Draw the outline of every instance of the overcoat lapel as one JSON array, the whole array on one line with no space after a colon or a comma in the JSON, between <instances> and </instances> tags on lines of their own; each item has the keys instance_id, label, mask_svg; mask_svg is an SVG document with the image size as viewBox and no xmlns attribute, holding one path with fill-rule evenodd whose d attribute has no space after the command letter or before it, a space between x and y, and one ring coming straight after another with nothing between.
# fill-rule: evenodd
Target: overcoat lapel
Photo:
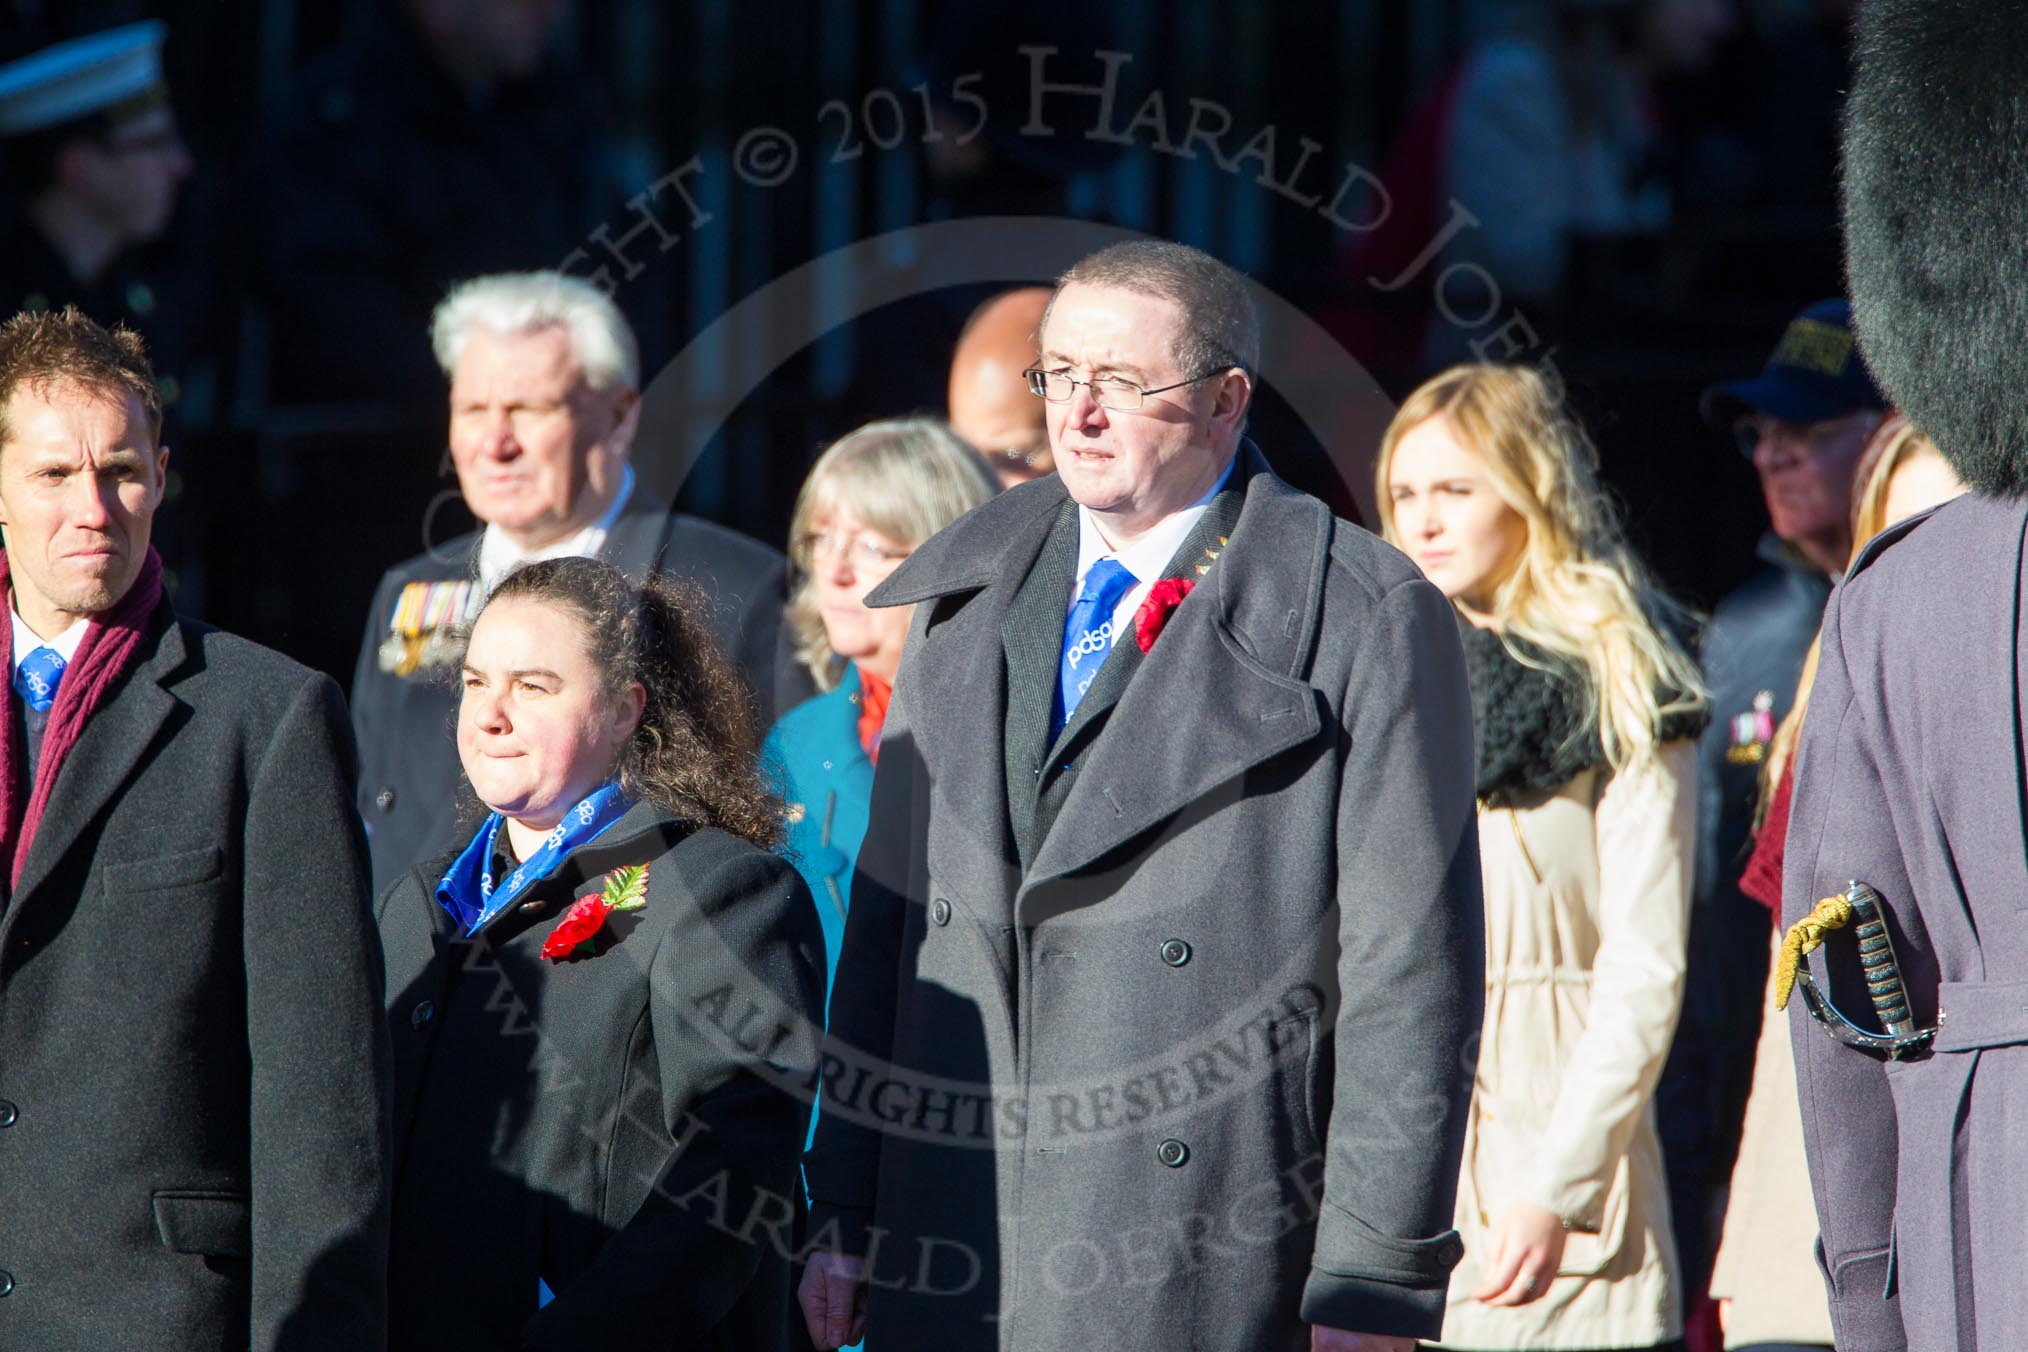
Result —
<instances>
[{"instance_id":1,"label":"overcoat lapel","mask_svg":"<svg viewBox=\"0 0 2028 1352\"><path fill-rule=\"evenodd\" d=\"M1174 614L1081 758L1068 797L1028 871L1022 900L1039 884L1078 870L1269 758L1316 736L1322 726L1319 695L1301 677L1313 648L1333 525L1328 508L1267 474L1253 475L1226 548ZM1249 448L1255 467L1266 468Z\"/></svg>"},{"instance_id":2,"label":"overcoat lapel","mask_svg":"<svg viewBox=\"0 0 2028 1352\"><path fill-rule=\"evenodd\" d=\"M1010 605L1056 528L1068 495L1054 476L1001 493L932 537L866 598L872 606L927 603L936 607L937 621L929 633L923 633L925 617L919 614L910 635L910 652L922 640L938 645L936 661L904 661L894 697L907 709L928 711L909 720L917 728L957 725L977 732L964 738L918 739L914 749L933 781L939 801L964 809L983 841L991 840L1009 867L1018 861L1008 789L1007 734L1011 677L1005 635ZM1061 641L1062 603L1060 598L1044 650L1051 681ZM1037 747L1046 734L1047 704L1041 711L1044 726L1033 734ZM1075 569L1074 536L1072 556L1062 586ZM952 710L964 711L962 720L948 719Z\"/></svg>"},{"instance_id":3,"label":"overcoat lapel","mask_svg":"<svg viewBox=\"0 0 2028 1352\"><path fill-rule=\"evenodd\" d=\"M1130 617L1129 632L1116 637L1092 684L1050 749L1048 773L1061 773L1056 761L1094 724L1103 719L1123 695L1144 660ZM1245 495L1245 483L1251 472L1241 463L1225 489L1217 495L1156 580L1184 578L1201 582L1236 526Z\"/></svg>"},{"instance_id":4,"label":"overcoat lapel","mask_svg":"<svg viewBox=\"0 0 2028 1352\"><path fill-rule=\"evenodd\" d=\"M26 858L4 925L0 925L0 943L22 908L20 904L53 869L126 784L180 704L162 685L184 664L188 651L180 628L165 605L156 611L156 623L165 623L152 655L137 666L106 703L91 714L77 743L66 756Z\"/></svg>"},{"instance_id":5,"label":"overcoat lapel","mask_svg":"<svg viewBox=\"0 0 2028 1352\"><path fill-rule=\"evenodd\" d=\"M1079 515L1066 499L1035 563L1012 599L1000 629L1007 675L1004 750L1006 789L1016 846L1024 866L1032 858L1038 841L1035 818L1037 794L1055 695L1068 595L1075 575L1079 532Z\"/></svg>"}]
</instances>

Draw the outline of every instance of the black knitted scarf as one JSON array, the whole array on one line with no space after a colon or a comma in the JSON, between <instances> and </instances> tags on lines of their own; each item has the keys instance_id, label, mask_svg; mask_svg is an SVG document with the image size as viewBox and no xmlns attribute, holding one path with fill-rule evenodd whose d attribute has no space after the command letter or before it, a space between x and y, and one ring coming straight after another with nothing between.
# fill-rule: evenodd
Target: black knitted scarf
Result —
<instances>
[{"instance_id":1,"label":"black knitted scarf","mask_svg":"<svg viewBox=\"0 0 2028 1352\"><path fill-rule=\"evenodd\" d=\"M1597 726L1582 728L1583 700L1570 675L1539 669L1516 659L1497 632L1461 622L1475 721L1478 796L1491 807L1515 806L1558 787L1606 759ZM1709 716L1701 712L1666 715L1661 731L1663 742L1700 733ZM1514 646L1534 660L1542 657L1541 651L1517 639Z\"/></svg>"}]
</instances>

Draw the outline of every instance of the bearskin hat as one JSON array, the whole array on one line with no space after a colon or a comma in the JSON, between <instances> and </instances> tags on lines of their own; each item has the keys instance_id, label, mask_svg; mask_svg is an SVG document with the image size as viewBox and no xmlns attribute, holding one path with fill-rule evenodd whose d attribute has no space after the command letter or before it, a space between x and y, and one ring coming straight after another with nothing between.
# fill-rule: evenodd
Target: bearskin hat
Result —
<instances>
[{"instance_id":1,"label":"bearskin hat","mask_svg":"<svg viewBox=\"0 0 2028 1352\"><path fill-rule=\"evenodd\" d=\"M1856 73L1843 128L1843 203L1848 283L1861 350L1882 389L1935 443L1975 492L2010 495L2028 492L2028 67L2028 4L2018 0L1868 0L1858 7Z\"/></svg>"}]
</instances>

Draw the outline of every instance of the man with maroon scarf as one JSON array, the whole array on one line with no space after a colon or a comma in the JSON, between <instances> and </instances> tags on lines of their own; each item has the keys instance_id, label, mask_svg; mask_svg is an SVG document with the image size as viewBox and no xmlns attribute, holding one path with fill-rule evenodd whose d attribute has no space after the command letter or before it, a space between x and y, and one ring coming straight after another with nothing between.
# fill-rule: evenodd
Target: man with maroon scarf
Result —
<instances>
[{"instance_id":1,"label":"man with maroon scarf","mask_svg":"<svg viewBox=\"0 0 2028 1352\"><path fill-rule=\"evenodd\" d=\"M175 615L149 538L169 455L160 444L161 399L138 336L105 330L74 310L18 316L0 328L0 581L10 604L5 641L12 692L0 706L0 1206L0 1347L361 1350L384 1342L386 1038L380 1021L382 965L370 914L363 840L351 803L356 754L333 682L265 649Z\"/></svg>"}]
</instances>

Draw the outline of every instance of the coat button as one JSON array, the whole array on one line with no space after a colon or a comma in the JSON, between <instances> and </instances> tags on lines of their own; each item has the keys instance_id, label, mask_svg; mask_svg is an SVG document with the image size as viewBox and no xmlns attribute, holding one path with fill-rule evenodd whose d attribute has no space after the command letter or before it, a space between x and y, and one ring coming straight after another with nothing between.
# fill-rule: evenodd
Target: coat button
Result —
<instances>
[{"instance_id":1,"label":"coat button","mask_svg":"<svg viewBox=\"0 0 2028 1352\"><path fill-rule=\"evenodd\" d=\"M392 787L383 787L374 796L373 801L376 808L383 813L390 812L397 798Z\"/></svg>"},{"instance_id":2,"label":"coat button","mask_svg":"<svg viewBox=\"0 0 2028 1352\"><path fill-rule=\"evenodd\" d=\"M18 1112L16 1106L11 1102L0 1100L0 1129L9 1128L18 1121Z\"/></svg>"},{"instance_id":3,"label":"coat button","mask_svg":"<svg viewBox=\"0 0 2028 1352\"><path fill-rule=\"evenodd\" d=\"M1160 955L1163 962L1171 967L1180 968L1189 962L1192 952L1191 946L1185 941L1178 939L1169 939L1160 946Z\"/></svg>"},{"instance_id":4,"label":"coat button","mask_svg":"<svg viewBox=\"0 0 2028 1352\"><path fill-rule=\"evenodd\" d=\"M933 923L939 926L944 926L949 923L951 916L951 907L949 902L942 898L936 898L933 903L931 909L931 918Z\"/></svg>"},{"instance_id":5,"label":"coat button","mask_svg":"<svg viewBox=\"0 0 2028 1352\"><path fill-rule=\"evenodd\" d=\"M1160 1142L1156 1152L1158 1160L1164 1165L1173 1169L1182 1167L1188 1161L1189 1149L1185 1143L1175 1138L1167 1138Z\"/></svg>"},{"instance_id":6,"label":"coat button","mask_svg":"<svg viewBox=\"0 0 2028 1352\"><path fill-rule=\"evenodd\" d=\"M547 901L536 899L520 903L518 909L524 912L532 913L539 912L545 908Z\"/></svg>"},{"instance_id":7,"label":"coat button","mask_svg":"<svg viewBox=\"0 0 2028 1352\"><path fill-rule=\"evenodd\" d=\"M4 1297L10 1294L14 1288L14 1280L10 1274L4 1271L0 1271L0 1297Z\"/></svg>"},{"instance_id":8,"label":"coat button","mask_svg":"<svg viewBox=\"0 0 2028 1352\"><path fill-rule=\"evenodd\" d=\"M417 1004L411 1014L411 1022L412 1028L420 1029L424 1025L430 1021L434 1014L433 1003L426 999Z\"/></svg>"}]
</instances>

